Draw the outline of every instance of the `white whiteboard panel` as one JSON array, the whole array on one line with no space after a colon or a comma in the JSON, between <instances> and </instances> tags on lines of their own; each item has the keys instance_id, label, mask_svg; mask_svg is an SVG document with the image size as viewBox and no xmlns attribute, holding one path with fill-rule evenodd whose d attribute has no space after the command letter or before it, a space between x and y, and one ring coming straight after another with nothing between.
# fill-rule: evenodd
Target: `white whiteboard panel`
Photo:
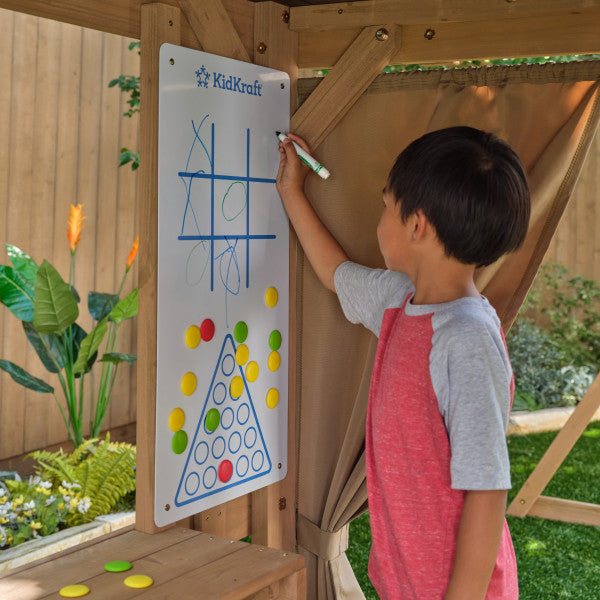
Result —
<instances>
[{"instance_id":1,"label":"white whiteboard panel","mask_svg":"<svg viewBox=\"0 0 600 600\"><path fill-rule=\"evenodd\" d=\"M289 78L286 73L164 43L160 51L159 86L157 387L156 391L155 522L160 527L282 479L287 471L289 260L288 220L274 185L280 156L275 131L289 130Z\"/></svg>"}]
</instances>

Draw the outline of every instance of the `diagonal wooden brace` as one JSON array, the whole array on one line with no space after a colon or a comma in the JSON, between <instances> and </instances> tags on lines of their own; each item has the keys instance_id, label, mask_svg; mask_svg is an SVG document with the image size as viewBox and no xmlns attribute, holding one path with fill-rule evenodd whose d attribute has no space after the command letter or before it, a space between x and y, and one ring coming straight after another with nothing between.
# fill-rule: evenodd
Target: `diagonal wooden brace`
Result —
<instances>
[{"instance_id":1,"label":"diagonal wooden brace","mask_svg":"<svg viewBox=\"0 0 600 600\"><path fill-rule=\"evenodd\" d=\"M312 148L316 148L327 136L375 78L390 61L400 46L400 28L394 25L365 27L337 62L333 68L293 116L291 120L291 131L305 139Z\"/></svg>"},{"instance_id":2,"label":"diagonal wooden brace","mask_svg":"<svg viewBox=\"0 0 600 600\"><path fill-rule=\"evenodd\" d=\"M250 62L248 54L225 8L221 0L178 0L179 5L204 51L223 56L243 61Z\"/></svg>"}]
</instances>

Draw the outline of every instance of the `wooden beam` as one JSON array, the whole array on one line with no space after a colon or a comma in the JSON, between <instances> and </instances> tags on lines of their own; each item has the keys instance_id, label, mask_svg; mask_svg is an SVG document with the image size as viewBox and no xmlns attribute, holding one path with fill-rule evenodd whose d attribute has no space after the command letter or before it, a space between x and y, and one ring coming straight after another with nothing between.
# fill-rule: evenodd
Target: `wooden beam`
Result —
<instances>
[{"instance_id":1,"label":"wooden beam","mask_svg":"<svg viewBox=\"0 0 600 600\"><path fill-rule=\"evenodd\" d=\"M221 0L182 0L178 0L179 6L186 17L198 41L204 51L223 56L243 61L250 62L249 56Z\"/></svg>"},{"instance_id":2,"label":"wooden beam","mask_svg":"<svg viewBox=\"0 0 600 600\"><path fill-rule=\"evenodd\" d=\"M297 31L326 31L359 28L385 22L406 25L410 24L491 21L506 19L538 18L546 16L562 17L568 14L580 14L596 10L600 4L596 1L582 0L546 0L542 3L537 0L521 0L514 2L499 0L484 2L480 0L421 0L417 3L413 0L371 0L358 2L349 2L342 4L321 4L290 8L290 29Z\"/></svg>"},{"instance_id":3,"label":"wooden beam","mask_svg":"<svg viewBox=\"0 0 600 600\"><path fill-rule=\"evenodd\" d=\"M505 20L453 23L427 22L402 26L402 45L390 59L390 64L447 64L453 61L493 58L537 56L551 56L565 54L588 54L600 52L600 8L596 7L592 10L580 15L567 13L559 17L553 16ZM300 32L298 66L302 69L322 69L331 68L343 54L358 32L357 28L334 32L306 31ZM432 39L427 39L425 34L429 30L434 31Z\"/></svg>"},{"instance_id":4,"label":"wooden beam","mask_svg":"<svg viewBox=\"0 0 600 600\"><path fill-rule=\"evenodd\" d=\"M296 271L298 243L290 227L289 297L290 305L288 377L288 444L287 451L288 459L287 474L284 480L252 493L252 542L289 551L295 551L296 543L296 513L295 508L297 464L297 449L296 426L297 419L296 374ZM260 2L255 9L255 51L254 60L256 64L284 71L290 75L290 113L295 112L297 105L297 83L298 77L297 58L298 42L296 33L291 32L287 24L287 10L285 6L274 2Z\"/></svg>"},{"instance_id":5,"label":"wooden beam","mask_svg":"<svg viewBox=\"0 0 600 600\"><path fill-rule=\"evenodd\" d=\"M151 534L158 530L154 522L154 491L156 391L157 307L158 218L158 107L159 85L159 50L162 43L180 44L180 33L181 13L178 8L168 4L154 3L141 6L140 118L139 229L140 233L139 282L139 319L143 326L138 327L138 354L137 377L138 384L137 423L137 460L136 529Z\"/></svg>"},{"instance_id":6,"label":"wooden beam","mask_svg":"<svg viewBox=\"0 0 600 600\"><path fill-rule=\"evenodd\" d=\"M548 519L571 523L577 523L599 527L600 525L600 505L570 500L540 496L536 501L527 515L528 516Z\"/></svg>"},{"instance_id":7,"label":"wooden beam","mask_svg":"<svg viewBox=\"0 0 600 600\"><path fill-rule=\"evenodd\" d=\"M364 28L337 62L332 70L293 116L290 130L302 136L314 149L320 144L384 67L388 64L400 45L400 32L394 25L383 25Z\"/></svg>"},{"instance_id":8,"label":"wooden beam","mask_svg":"<svg viewBox=\"0 0 600 600\"><path fill-rule=\"evenodd\" d=\"M536 467L509 506L507 511L509 515L522 517L532 514L532 508L545 488L592 419L596 411L600 406L600 374L594 381L566 423L551 444Z\"/></svg>"},{"instance_id":9,"label":"wooden beam","mask_svg":"<svg viewBox=\"0 0 600 600\"><path fill-rule=\"evenodd\" d=\"M51 0L0 0L0 7L37 16L133 38L140 39L140 8L150 0ZM253 33L253 18L254 4L245 0L221 0L248 54L252 53ZM181 45L200 50L195 34L186 19L181 22ZM163 3L175 7L179 7L178 0L164 0ZM198 0L198 5L204 5L205 0Z\"/></svg>"}]
</instances>

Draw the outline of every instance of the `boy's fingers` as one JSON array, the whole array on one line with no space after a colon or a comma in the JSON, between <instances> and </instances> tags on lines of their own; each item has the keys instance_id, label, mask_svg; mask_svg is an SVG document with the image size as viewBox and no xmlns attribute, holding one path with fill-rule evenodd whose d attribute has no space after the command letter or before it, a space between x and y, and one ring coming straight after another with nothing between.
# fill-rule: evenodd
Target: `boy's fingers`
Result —
<instances>
[{"instance_id":1,"label":"boy's fingers","mask_svg":"<svg viewBox=\"0 0 600 600\"><path fill-rule=\"evenodd\" d=\"M288 132L287 136L295 142L304 150L310 154L310 148L308 144L307 144L305 140L294 134Z\"/></svg>"}]
</instances>

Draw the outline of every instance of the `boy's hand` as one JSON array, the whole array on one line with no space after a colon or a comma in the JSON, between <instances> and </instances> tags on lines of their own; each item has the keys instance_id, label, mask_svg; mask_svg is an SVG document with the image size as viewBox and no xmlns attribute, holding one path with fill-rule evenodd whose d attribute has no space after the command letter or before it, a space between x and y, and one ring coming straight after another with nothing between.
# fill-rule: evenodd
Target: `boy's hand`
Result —
<instances>
[{"instance_id":1,"label":"boy's hand","mask_svg":"<svg viewBox=\"0 0 600 600\"><path fill-rule=\"evenodd\" d=\"M280 161L276 182L276 187L283 200L291 192L303 191L305 179L310 169L298 157L296 150L290 140L294 141L303 149L310 153L310 148L304 140L293 134L286 134L290 139L279 143Z\"/></svg>"}]
</instances>

